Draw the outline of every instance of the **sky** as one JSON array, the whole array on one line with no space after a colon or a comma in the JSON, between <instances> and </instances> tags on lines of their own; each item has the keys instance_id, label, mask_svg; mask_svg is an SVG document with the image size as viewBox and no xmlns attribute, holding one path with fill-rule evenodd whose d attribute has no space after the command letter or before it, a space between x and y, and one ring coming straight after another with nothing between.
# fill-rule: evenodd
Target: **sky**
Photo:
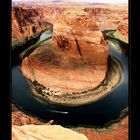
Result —
<instances>
[{"instance_id":1,"label":"sky","mask_svg":"<svg viewBox=\"0 0 140 140\"><path fill-rule=\"evenodd\" d=\"M62 1L67 1L78 2L82 2L95 3L93 2L100 3L128 3L128 0L64 0ZM38 1L40 1L45 2L43 1L49 2L54 0L37 0ZM11 0L14 1L31 1L29 0ZM35 1L36 1L36 0L33 0Z\"/></svg>"}]
</instances>

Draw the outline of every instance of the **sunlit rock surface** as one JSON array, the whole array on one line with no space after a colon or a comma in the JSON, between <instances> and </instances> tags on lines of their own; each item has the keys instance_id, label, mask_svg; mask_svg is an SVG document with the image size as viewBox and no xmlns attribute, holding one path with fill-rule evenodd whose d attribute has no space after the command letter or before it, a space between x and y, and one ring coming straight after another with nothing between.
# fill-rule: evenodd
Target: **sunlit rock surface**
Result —
<instances>
[{"instance_id":1,"label":"sunlit rock surface","mask_svg":"<svg viewBox=\"0 0 140 140\"><path fill-rule=\"evenodd\" d=\"M90 62L94 64L95 65L105 65L107 64L108 52L108 47L105 42L103 36L103 35L96 24L96 20L94 18L90 17L88 13L83 11L84 10L77 10L73 11L67 10L69 11L65 11L56 21L53 28L53 39L56 44L57 48L58 47L66 53L66 55L70 55L73 58L81 58L86 62Z\"/></svg>"},{"instance_id":2,"label":"sunlit rock surface","mask_svg":"<svg viewBox=\"0 0 140 140\"><path fill-rule=\"evenodd\" d=\"M117 28L117 30L114 35L115 35L115 37L127 43L128 43L128 20L123 20L125 21L120 22Z\"/></svg>"},{"instance_id":3,"label":"sunlit rock surface","mask_svg":"<svg viewBox=\"0 0 140 140\"><path fill-rule=\"evenodd\" d=\"M88 140L86 136L82 134L80 134L70 129L62 127L63 126L57 125L31 125L17 126L13 125L12 130L12 140L26 140L30 139L35 140Z\"/></svg>"},{"instance_id":4,"label":"sunlit rock surface","mask_svg":"<svg viewBox=\"0 0 140 140\"><path fill-rule=\"evenodd\" d=\"M17 108L18 107L14 104L12 104L12 115L11 113L12 117L12 125L23 126L21 125L35 124L39 124L44 123L42 122L37 118L23 112L21 109Z\"/></svg>"},{"instance_id":5,"label":"sunlit rock surface","mask_svg":"<svg viewBox=\"0 0 140 140\"><path fill-rule=\"evenodd\" d=\"M98 27L99 25L100 30L113 30L117 29L118 26L120 22L122 22L126 20L128 20L128 7L127 5L123 5L119 4L113 5L109 4L111 5L96 5L92 7L93 6L89 7L86 7L84 10L90 14L92 18L93 14L94 15L96 19L97 23Z\"/></svg>"}]
</instances>

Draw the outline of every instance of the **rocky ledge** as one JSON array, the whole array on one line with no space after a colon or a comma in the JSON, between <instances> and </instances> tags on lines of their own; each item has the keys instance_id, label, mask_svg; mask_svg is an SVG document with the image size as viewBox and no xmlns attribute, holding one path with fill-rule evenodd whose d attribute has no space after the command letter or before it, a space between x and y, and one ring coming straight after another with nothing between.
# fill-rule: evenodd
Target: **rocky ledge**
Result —
<instances>
[{"instance_id":1,"label":"rocky ledge","mask_svg":"<svg viewBox=\"0 0 140 140\"><path fill-rule=\"evenodd\" d=\"M12 140L23 140L27 139L40 140L88 140L86 136L82 134L76 132L70 129L62 127L63 126L57 125L49 125L46 124L42 125L31 125L17 126L13 125L12 130Z\"/></svg>"},{"instance_id":2,"label":"rocky ledge","mask_svg":"<svg viewBox=\"0 0 140 140\"><path fill-rule=\"evenodd\" d=\"M62 126L58 125L50 125L46 124L40 125L29 125L19 126L13 125L12 128L12 140L22 140L22 138L27 139L31 138L35 140L41 139L42 140L61 140L65 139L76 140L128 140L128 116L127 116L118 123L115 123L111 126L107 128L98 129L90 128L72 128L74 129L63 128ZM78 134L79 132L81 134ZM76 133L77 131L78 133ZM85 135L82 135L83 134Z\"/></svg>"},{"instance_id":3,"label":"rocky ledge","mask_svg":"<svg viewBox=\"0 0 140 140\"><path fill-rule=\"evenodd\" d=\"M22 112L21 110L16 108L14 104L12 104L12 140L22 140L22 138L27 139L31 138L35 140L41 139L42 140L48 140L46 139L52 140L56 140L58 139L63 140L63 138L73 140L113 140L128 140L128 116L127 116L120 120L122 121L116 122L111 124L106 127L102 128L96 128L92 127L88 128L84 127L69 128L65 128L59 125L52 125L53 121L49 121L47 124L45 121L41 121L38 119Z\"/></svg>"},{"instance_id":4,"label":"rocky ledge","mask_svg":"<svg viewBox=\"0 0 140 140\"><path fill-rule=\"evenodd\" d=\"M78 132L85 134L88 138L88 140L128 140L128 116L124 118L120 121L120 122L112 124L113 125L107 128L97 129L88 128L84 128L74 129L75 130Z\"/></svg>"}]
</instances>

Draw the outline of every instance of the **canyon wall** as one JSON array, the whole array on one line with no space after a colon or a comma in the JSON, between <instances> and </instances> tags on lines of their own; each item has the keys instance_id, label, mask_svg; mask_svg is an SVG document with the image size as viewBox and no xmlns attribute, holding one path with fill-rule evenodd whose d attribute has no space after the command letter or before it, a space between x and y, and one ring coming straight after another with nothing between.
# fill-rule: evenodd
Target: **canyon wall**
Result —
<instances>
[{"instance_id":1,"label":"canyon wall","mask_svg":"<svg viewBox=\"0 0 140 140\"><path fill-rule=\"evenodd\" d=\"M120 4L120 8L115 8L118 6L109 6L105 5L100 6L96 5L71 5L60 5L50 4L38 5L32 4L34 5L23 5L13 6L12 9L12 41L13 43L19 41L24 41L28 40L36 35L48 27L53 26L49 23L55 24L54 23L57 19L64 11L69 10L78 10L76 11L82 10L89 13L91 17L95 17L97 24L98 25L100 30L115 29L119 28L118 27L119 23L124 21L128 22L128 10L126 6L121 7L121 5Z\"/></svg>"},{"instance_id":2,"label":"canyon wall","mask_svg":"<svg viewBox=\"0 0 140 140\"><path fill-rule=\"evenodd\" d=\"M43 16L43 12L42 9L38 8L31 8L19 6L14 6L16 7L12 7L12 43L14 44L22 42L25 42L38 35L47 28L50 28L52 25L45 20Z\"/></svg>"}]
</instances>

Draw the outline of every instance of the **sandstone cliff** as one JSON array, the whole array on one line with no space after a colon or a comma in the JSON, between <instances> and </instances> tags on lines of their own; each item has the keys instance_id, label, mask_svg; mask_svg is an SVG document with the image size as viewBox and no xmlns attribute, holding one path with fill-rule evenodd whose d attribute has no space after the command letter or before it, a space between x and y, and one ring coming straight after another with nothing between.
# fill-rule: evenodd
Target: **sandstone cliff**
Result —
<instances>
[{"instance_id":1,"label":"sandstone cliff","mask_svg":"<svg viewBox=\"0 0 140 140\"><path fill-rule=\"evenodd\" d=\"M12 44L16 44L18 43L25 42L37 36L38 35L43 31L48 28L52 27L52 24L51 24L44 20L44 18L42 16L42 9L38 9L28 8L20 6L16 6L12 7Z\"/></svg>"},{"instance_id":2,"label":"sandstone cliff","mask_svg":"<svg viewBox=\"0 0 140 140\"><path fill-rule=\"evenodd\" d=\"M61 14L61 15L56 21L53 28L53 39L56 44L56 46L60 48L61 50L65 51L66 55L70 55L77 58L82 57L83 61L88 62L90 62L98 65L102 65L107 64L108 53L108 47L104 40L103 35L99 29L99 28L96 23L96 20L87 13L82 10L71 10L73 11L68 10Z\"/></svg>"},{"instance_id":3,"label":"sandstone cliff","mask_svg":"<svg viewBox=\"0 0 140 140\"><path fill-rule=\"evenodd\" d=\"M122 21L128 20L127 17L128 17L128 13L127 8L124 9L123 7L121 10L121 7L118 9L115 8L115 5L113 8L113 6L108 8L107 7L103 7L87 8L83 9L90 14L92 18L93 15L96 19L98 27L99 25L100 30L112 30L117 29L119 23Z\"/></svg>"}]
</instances>

